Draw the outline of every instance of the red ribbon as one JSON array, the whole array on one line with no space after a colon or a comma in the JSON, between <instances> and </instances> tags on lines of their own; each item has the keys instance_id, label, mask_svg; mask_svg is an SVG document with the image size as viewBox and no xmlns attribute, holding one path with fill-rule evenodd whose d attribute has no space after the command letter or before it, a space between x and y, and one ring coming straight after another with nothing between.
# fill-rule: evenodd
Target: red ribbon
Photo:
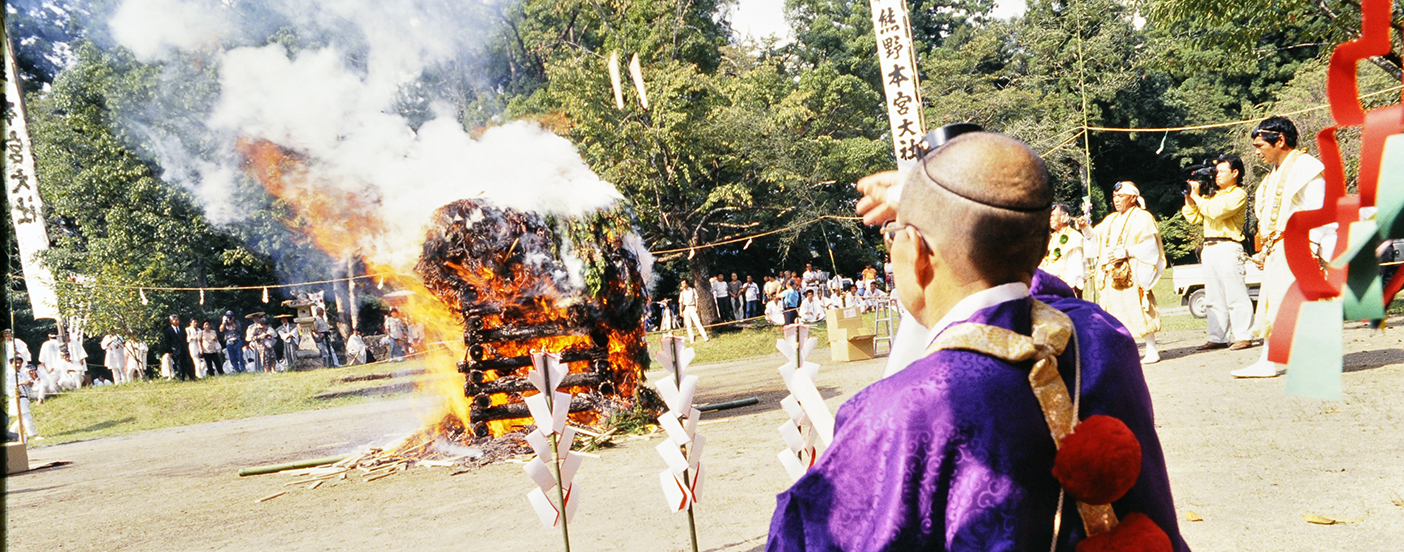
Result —
<instances>
[{"instance_id":1,"label":"red ribbon","mask_svg":"<svg viewBox=\"0 0 1404 552\"><path fill-rule=\"evenodd\" d=\"M1346 268L1328 268L1324 275L1312 251L1308 234L1311 229L1338 222L1338 237L1332 258L1339 256L1349 245L1349 224L1358 220L1360 207L1374 207L1385 138L1404 131L1404 108L1396 106L1366 112L1359 99L1356 63L1367 58L1388 54L1391 50L1390 34L1391 0L1362 0L1362 33L1360 38L1341 44L1333 52L1328 71L1327 86L1332 115L1337 125L1319 131L1317 137L1326 185L1324 201L1321 208L1292 214L1283 235L1283 252L1296 281L1285 295L1277 314L1269 344L1269 360L1284 363L1290 358L1291 341L1302 302L1333 298L1340 295L1347 276ZM1345 175L1336 134L1338 128L1363 125L1361 165L1359 175L1358 195L1346 196ZM1398 271L1385 288L1384 299L1386 306L1404 285L1404 271Z\"/></svg>"}]
</instances>

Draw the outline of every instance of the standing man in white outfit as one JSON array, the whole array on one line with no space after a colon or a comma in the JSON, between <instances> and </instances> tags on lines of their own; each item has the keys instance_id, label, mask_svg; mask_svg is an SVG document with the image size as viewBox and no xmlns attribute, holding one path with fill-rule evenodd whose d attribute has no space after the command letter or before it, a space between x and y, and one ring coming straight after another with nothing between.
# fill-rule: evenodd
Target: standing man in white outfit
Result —
<instances>
[{"instance_id":1,"label":"standing man in white outfit","mask_svg":"<svg viewBox=\"0 0 1404 552\"><path fill-rule=\"evenodd\" d=\"M1325 183L1323 176L1324 165L1317 159L1297 148L1298 130L1292 122L1284 117L1271 117L1261 122L1252 133L1252 143L1259 157L1274 168L1256 189L1254 207L1259 227L1255 239L1259 242L1258 252L1253 259L1263 270L1263 281L1255 317L1254 334L1264 340L1263 354L1255 364L1230 373L1239 378L1273 377L1285 372L1285 366L1268 361L1268 343L1278 309L1287 291L1295 281L1281 246L1282 235L1292 214L1301 211L1320 209L1324 205ZM1309 236L1313 253L1321 259L1334 250L1336 239L1334 224L1311 230Z\"/></svg>"},{"instance_id":2,"label":"standing man in white outfit","mask_svg":"<svg viewBox=\"0 0 1404 552\"><path fill-rule=\"evenodd\" d=\"M689 343L694 341L694 327L700 332L704 342L710 341L706 331L701 322L698 312L698 297L696 291L690 287L686 279L682 279L680 283L679 304L682 309L681 315L688 332Z\"/></svg>"}]
</instances>

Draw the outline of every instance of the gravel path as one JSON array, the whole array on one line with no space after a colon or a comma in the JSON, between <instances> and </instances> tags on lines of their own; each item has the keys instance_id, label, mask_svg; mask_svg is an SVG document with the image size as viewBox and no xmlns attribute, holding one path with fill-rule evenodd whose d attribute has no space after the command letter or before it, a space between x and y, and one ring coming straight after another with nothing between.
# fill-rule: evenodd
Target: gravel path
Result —
<instances>
[{"instance_id":1,"label":"gravel path","mask_svg":"<svg viewBox=\"0 0 1404 552\"><path fill-rule=\"evenodd\" d=\"M559 531L542 529L524 499L531 486L519 463L505 462L453 477L448 468L416 468L368 484L358 477L310 490L292 486L287 494L260 504L254 500L287 489L288 475L236 477L240 467L331 455L389 441L418 427L432 399L399 399L304 413L214 423L31 449L32 465L61 460L73 464L7 478L6 545L13 550L444 550L559 551ZM1285 395L1284 379L1234 380L1227 372L1255 360L1261 349L1190 354L1203 339L1202 331L1163 332L1163 362L1146 368L1184 534L1195 550L1398 550L1404 535L1404 343L1404 330L1377 332L1352 327L1347 334L1343 401L1327 402ZM775 496L789 484L774 455L784 445L775 430L784 419L777 402L785 393L776 370L783 357L775 356L694 368L701 380L697 403L760 397L758 406L704 415L708 487L696 513L703 550L753 551L762 547ZM662 438L629 438L584 463L577 477L583 502L571 526L574 550L687 550L686 515L666 513L656 477L665 466L653 449ZM882 360L824 365L818 383L833 409L881 373ZM1307 514L1339 520L1334 526L1306 523ZM1191 511L1204 521L1184 521Z\"/></svg>"}]
</instances>

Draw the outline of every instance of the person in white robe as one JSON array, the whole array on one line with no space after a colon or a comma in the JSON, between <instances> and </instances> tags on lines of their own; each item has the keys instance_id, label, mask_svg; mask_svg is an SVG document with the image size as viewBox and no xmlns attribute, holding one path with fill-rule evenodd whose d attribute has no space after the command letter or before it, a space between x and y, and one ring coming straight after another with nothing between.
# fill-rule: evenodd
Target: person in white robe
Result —
<instances>
[{"instance_id":1,"label":"person in white robe","mask_svg":"<svg viewBox=\"0 0 1404 552\"><path fill-rule=\"evenodd\" d=\"M1268 342L1280 303L1295 280L1281 247L1281 242L1289 217L1298 212L1318 209L1323 206L1325 193L1324 166L1320 161L1297 148L1298 131L1294 124L1284 117L1271 117L1261 122L1252 133L1252 143L1259 157L1273 168L1255 190L1254 212L1258 225L1256 254L1251 258L1263 271L1262 283L1254 319L1253 334L1263 340L1264 346L1259 360L1245 368L1231 372L1233 376L1243 378L1274 377L1284 373L1286 366L1268 361ZM1313 252L1320 259L1325 259L1335 250L1336 228L1333 224L1308 231Z\"/></svg>"},{"instance_id":2,"label":"person in white robe","mask_svg":"<svg viewBox=\"0 0 1404 552\"><path fill-rule=\"evenodd\" d=\"M773 296L766 302L765 313L766 319L771 325L784 326L784 310L779 296Z\"/></svg>"},{"instance_id":3,"label":"person in white robe","mask_svg":"<svg viewBox=\"0 0 1404 552\"><path fill-rule=\"evenodd\" d=\"M818 294L813 290L806 290L799 309L799 314L800 320L806 323L813 323L825 320L826 316L826 310L821 299L816 296Z\"/></svg>"},{"instance_id":4,"label":"person in white robe","mask_svg":"<svg viewBox=\"0 0 1404 552\"><path fill-rule=\"evenodd\" d=\"M188 327L184 330L186 338L188 354L192 361L194 368L196 379L203 379L206 375L207 368L206 363L202 355L202 347L201 342L202 332L196 319L192 318Z\"/></svg>"},{"instance_id":5,"label":"person in white robe","mask_svg":"<svg viewBox=\"0 0 1404 552\"><path fill-rule=\"evenodd\" d=\"M125 340L120 336L112 332L103 337L100 347L105 351L104 360L104 366L110 370L115 384L121 384L129 381L129 373L126 369L127 362L125 346Z\"/></svg>"},{"instance_id":6,"label":"person in white robe","mask_svg":"<svg viewBox=\"0 0 1404 552\"><path fill-rule=\"evenodd\" d=\"M1095 259L1095 284L1098 304L1126 327L1133 337L1145 340L1145 349L1141 364L1150 364L1160 361L1154 334L1160 330L1161 321L1152 288L1158 282L1166 264L1163 247L1154 216L1144 208L1144 202L1137 187L1127 180L1116 184L1112 201L1117 210L1093 228L1086 217L1079 220L1086 237L1084 244L1087 254Z\"/></svg>"},{"instance_id":7,"label":"person in white robe","mask_svg":"<svg viewBox=\"0 0 1404 552\"><path fill-rule=\"evenodd\" d=\"M51 333L48 340L43 343L38 358L38 375L39 379L38 390L44 395L50 395L59 392L57 384L59 377L67 368L67 360L63 358L61 342L57 338L57 334Z\"/></svg>"},{"instance_id":8,"label":"person in white robe","mask_svg":"<svg viewBox=\"0 0 1404 552\"><path fill-rule=\"evenodd\" d=\"M1057 277L1074 289L1075 293L1080 297L1086 277L1086 269L1083 246L1083 236L1069 224L1071 219L1068 207L1063 204L1054 204L1050 217L1051 233L1046 256L1040 264L1039 268Z\"/></svg>"},{"instance_id":9,"label":"person in white robe","mask_svg":"<svg viewBox=\"0 0 1404 552\"><path fill-rule=\"evenodd\" d=\"M14 338L12 330L6 327L3 331L5 358L5 365L10 367L12 358L21 358L23 366L27 366L33 361L29 349L23 340ZM7 370L5 378L5 388L7 396L13 397L17 386L17 374L15 370Z\"/></svg>"},{"instance_id":10,"label":"person in white robe","mask_svg":"<svg viewBox=\"0 0 1404 552\"><path fill-rule=\"evenodd\" d=\"M79 361L74 361L69 353L60 353L60 358L54 384L58 391L69 391L76 390L83 386L87 373L86 363Z\"/></svg>"},{"instance_id":11,"label":"person in white robe","mask_svg":"<svg viewBox=\"0 0 1404 552\"><path fill-rule=\"evenodd\" d=\"M10 399L13 404L7 403L7 410L18 409L18 416L11 416L11 424L10 431L17 433L22 429L24 437L31 440L44 439L39 434L30 407L31 395L36 395L32 388L37 381L37 370L26 362L19 355L10 358L8 371L15 372L16 376L16 386ZM42 396L38 396L35 400L42 402Z\"/></svg>"},{"instance_id":12,"label":"person in white robe","mask_svg":"<svg viewBox=\"0 0 1404 552\"><path fill-rule=\"evenodd\" d=\"M359 330L355 330L346 341L346 353L348 358L348 362L353 365L366 363L366 355L367 347Z\"/></svg>"},{"instance_id":13,"label":"person in white robe","mask_svg":"<svg viewBox=\"0 0 1404 552\"><path fill-rule=\"evenodd\" d=\"M124 347L126 360L125 375L126 381L141 380L145 380L147 365L147 356L149 348L144 342L136 341L127 341Z\"/></svg>"}]
</instances>

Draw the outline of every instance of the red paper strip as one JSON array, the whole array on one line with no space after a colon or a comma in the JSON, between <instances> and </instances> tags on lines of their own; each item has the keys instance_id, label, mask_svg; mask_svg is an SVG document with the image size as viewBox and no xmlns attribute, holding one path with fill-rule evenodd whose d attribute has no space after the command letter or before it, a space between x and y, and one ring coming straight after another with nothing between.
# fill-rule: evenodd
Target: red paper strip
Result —
<instances>
[{"instance_id":1,"label":"red paper strip","mask_svg":"<svg viewBox=\"0 0 1404 552\"><path fill-rule=\"evenodd\" d=\"M1268 343L1268 360L1275 363L1288 364L1290 358L1292 341L1300 308L1305 299L1297 283L1294 283L1284 295L1282 304L1277 308L1277 315L1274 321Z\"/></svg>"},{"instance_id":2,"label":"red paper strip","mask_svg":"<svg viewBox=\"0 0 1404 552\"><path fill-rule=\"evenodd\" d=\"M1358 189L1362 205L1373 206L1375 202L1385 141L1389 136L1404 133L1404 106L1396 105L1370 111L1366 115L1363 131L1358 184Z\"/></svg>"}]
</instances>

